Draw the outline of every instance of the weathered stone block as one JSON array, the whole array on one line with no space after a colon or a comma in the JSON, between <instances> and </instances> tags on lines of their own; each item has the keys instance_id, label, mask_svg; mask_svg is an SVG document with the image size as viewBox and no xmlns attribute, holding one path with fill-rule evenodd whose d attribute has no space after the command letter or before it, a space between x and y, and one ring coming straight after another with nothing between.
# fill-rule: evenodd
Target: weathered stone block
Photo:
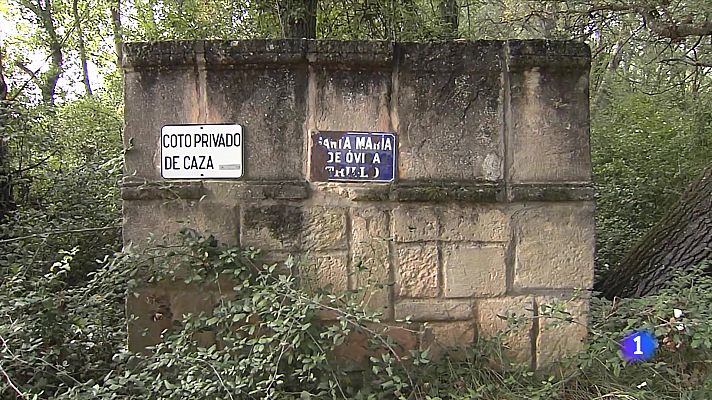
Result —
<instances>
[{"instance_id":1,"label":"weathered stone block","mask_svg":"<svg viewBox=\"0 0 712 400\"><path fill-rule=\"evenodd\" d=\"M334 69L344 69L356 71L365 69L371 71L385 68L390 69L393 64L393 43L386 41L352 41L330 40L306 40L307 50L307 57L311 66L327 66Z\"/></svg>"},{"instance_id":2,"label":"weathered stone block","mask_svg":"<svg viewBox=\"0 0 712 400\"><path fill-rule=\"evenodd\" d=\"M439 231L439 224L437 215L434 208L422 205L414 206L400 206L393 210L393 233L394 237L397 242L411 242L425 240L434 240L438 239Z\"/></svg>"},{"instance_id":3,"label":"weathered stone block","mask_svg":"<svg viewBox=\"0 0 712 400\"><path fill-rule=\"evenodd\" d=\"M277 68L288 68L296 64L304 64L306 60L307 41L303 39L285 39L279 40L254 39L250 40L212 40L204 41L205 62L211 68L235 68L256 69L268 67Z\"/></svg>"},{"instance_id":4,"label":"weathered stone block","mask_svg":"<svg viewBox=\"0 0 712 400\"><path fill-rule=\"evenodd\" d=\"M343 191L339 194L353 201L358 202L383 201L388 201L390 192L390 186L384 185L371 185L363 187L353 187Z\"/></svg>"},{"instance_id":5,"label":"weathered stone block","mask_svg":"<svg viewBox=\"0 0 712 400\"><path fill-rule=\"evenodd\" d=\"M539 202L546 201L553 202L576 201L592 201L595 197L595 190L592 183L587 182L583 183L543 184L518 184L510 186L508 200L511 202Z\"/></svg>"},{"instance_id":6,"label":"weathered stone block","mask_svg":"<svg viewBox=\"0 0 712 400\"><path fill-rule=\"evenodd\" d=\"M346 217L345 210L338 208L316 207L312 207L304 210L303 246L303 250L311 251L334 250L346 249L347 242L346 237Z\"/></svg>"},{"instance_id":7,"label":"weathered stone block","mask_svg":"<svg viewBox=\"0 0 712 400\"><path fill-rule=\"evenodd\" d=\"M588 70L590 66L591 56L591 51L587 44L577 41L537 40L521 40L513 39L506 42L508 59L507 64L510 71L518 71L535 68L546 68L554 70L569 69Z\"/></svg>"},{"instance_id":8,"label":"weathered stone block","mask_svg":"<svg viewBox=\"0 0 712 400\"><path fill-rule=\"evenodd\" d=\"M271 265L276 264L276 273L288 275L296 272L297 267L308 264L308 260L306 256L293 252L272 250L261 252L256 261L261 264Z\"/></svg>"},{"instance_id":9,"label":"weathered stone block","mask_svg":"<svg viewBox=\"0 0 712 400\"><path fill-rule=\"evenodd\" d=\"M506 290L506 274L505 251L503 246L485 246L465 244L456 244L443 247L443 270L445 285L444 296L450 297L494 296L503 294Z\"/></svg>"},{"instance_id":10,"label":"weathered stone block","mask_svg":"<svg viewBox=\"0 0 712 400\"><path fill-rule=\"evenodd\" d=\"M306 90L307 78L306 65L285 65L281 68L227 69L208 68L206 82L208 96L207 100L207 119L213 123L231 122L243 125L244 159L244 179L279 180L304 179L303 163L304 155L303 149L304 123L306 116Z\"/></svg>"},{"instance_id":11,"label":"weathered stone block","mask_svg":"<svg viewBox=\"0 0 712 400\"><path fill-rule=\"evenodd\" d=\"M197 315L201 312L210 312L215 304L218 295L218 291L212 292L189 286L179 282L164 282L157 287L145 288L129 294L127 298L127 306L129 346L131 351L145 351L146 347L154 345L160 342L163 331L170 328L174 322L182 319L184 315L189 314Z\"/></svg>"},{"instance_id":12,"label":"weathered stone block","mask_svg":"<svg viewBox=\"0 0 712 400\"><path fill-rule=\"evenodd\" d=\"M589 146L588 70L583 68L552 71L535 67L510 73L511 111L511 125L508 130L508 153L511 161L508 172L511 183L567 182L586 182L591 180L591 164Z\"/></svg>"},{"instance_id":13,"label":"weathered stone block","mask_svg":"<svg viewBox=\"0 0 712 400\"><path fill-rule=\"evenodd\" d=\"M538 314L542 316L539 320L539 330L536 344L537 354L537 368L541 368L583 349L583 343L587 335L588 299L564 300L553 297L540 297L536 299L538 307Z\"/></svg>"},{"instance_id":14,"label":"weathered stone block","mask_svg":"<svg viewBox=\"0 0 712 400\"><path fill-rule=\"evenodd\" d=\"M271 182L252 181L248 182L242 181L207 181L202 183L202 191L208 193L214 198L226 202L243 202L269 199L274 200L304 200L309 198L309 193L308 184L304 181L293 181Z\"/></svg>"},{"instance_id":15,"label":"weathered stone block","mask_svg":"<svg viewBox=\"0 0 712 400\"><path fill-rule=\"evenodd\" d=\"M245 207L242 212L241 237L240 242L242 246L251 246L266 250L296 250L301 242L301 233L304 226L303 213L299 207L286 205L273 205L269 206L253 206Z\"/></svg>"},{"instance_id":16,"label":"weathered stone block","mask_svg":"<svg viewBox=\"0 0 712 400\"><path fill-rule=\"evenodd\" d=\"M509 216L502 209L493 207L460 207L452 206L443 209L441 221L442 230L441 239L443 240L462 241L460 240L483 242L508 241L510 236L510 229Z\"/></svg>"},{"instance_id":17,"label":"weathered stone block","mask_svg":"<svg viewBox=\"0 0 712 400\"><path fill-rule=\"evenodd\" d=\"M423 182L406 182L395 184L390 187L390 192L386 198L392 201L403 202L451 203L449 202L474 203L493 203L504 198L504 185L500 183L486 182L455 181L436 183L429 181Z\"/></svg>"},{"instance_id":18,"label":"weathered stone block","mask_svg":"<svg viewBox=\"0 0 712 400\"><path fill-rule=\"evenodd\" d=\"M475 339L476 331L474 321L458 321L456 322L427 322L425 327L421 342L421 350L429 349L429 354L433 359L437 359L450 350L453 358L464 355L462 348L472 344Z\"/></svg>"},{"instance_id":19,"label":"weathered stone block","mask_svg":"<svg viewBox=\"0 0 712 400\"><path fill-rule=\"evenodd\" d=\"M192 69L177 68L170 70L161 70L151 69L126 72L124 82L125 104L125 126L124 130L125 170L127 175L135 175L151 180L161 179L160 169L161 165L159 140L162 127L167 124L200 123L200 103L198 96L196 75Z\"/></svg>"},{"instance_id":20,"label":"weathered stone block","mask_svg":"<svg viewBox=\"0 0 712 400\"><path fill-rule=\"evenodd\" d=\"M387 210L371 207L366 208L354 208L350 209L351 225L351 262L353 269L352 288L368 288L364 301L365 305L371 309L381 311L386 319L392 318L392 284L389 241L389 214Z\"/></svg>"},{"instance_id":21,"label":"weathered stone block","mask_svg":"<svg viewBox=\"0 0 712 400\"><path fill-rule=\"evenodd\" d=\"M477 180L496 181L501 179L503 154L500 134L501 102L501 66L502 42L458 42L431 44L400 44L402 56L399 67L397 95L400 145L399 164L401 178L405 180Z\"/></svg>"},{"instance_id":22,"label":"weathered stone block","mask_svg":"<svg viewBox=\"0 0 712 400\"><path fill-rule=\"evenodd\" d=\"M397 260L396 291L399 297L422 298L437 297L439 292L438 278L439 270L438 250L436 244L427 244L415 245L399 245L397 252Z\"/></svg>"},{"instance_id":23,"label":"weathered stone block","mask_svg":"<svg viewBox=\"0 0 712 400\"><path fill-rule=\"evenodd\" d=\"M509 350L508 355L516 362L529 362L532 356L531 351L531 334L534 312L534 305L533 298L524 296L485 299L477 300L478 335L483 338L494 336L509 329L504 339ZM510 316L514 317L516 324L508 328L507 320Z\"/></svg>"},{"instance_id":24,"label":"weathered stone block","mask_svg":"<svg viewBox=\"0 0 712 400\"><path fill-rule=\"evenodd\" d=\"M594 208L592 203L572 203L544 204L527 207L515 213L514 220L516 227L516 245L514 286L518 288L591 288L593 279L594 245Z\"/></svg>"},{"instance_id":25,"label":"weathered stone block","mask_svg":"<svg viewBox=\"0 0 712 400\"><path fill-rule=\"evenodd\" d=\"M205 191L201 181L183 181L171 182L157 181L149 182L144 179L140 178L134 180L125 178L121 187L121 198L124 200L173 200L177 199L194 200L199 200L205 195Z\"/></svg>"},{"instance_id":26,"label":"weathered stone block","mask_svg":"<svg viewBox=\"0 0 712 400\"><path fill-rule=\"evenodd\" d=\"M172 69L194 66L196 62L196 48L200 48L202 43L190 40L177 40L175 41L151 42L130 42L124 43L123 59L121 60L122 66L125 70L140 69L169 66Z\"/></svg>"},{"instance_id":27,"label":"weathered stone block","mask_svg":"<svg viewBox=\"0 0 712 400\"><path fill-rule=\"evenodd\" d=\"M316 68L314 74L316 90L313 94L316 105L314 128L323 131L391 131L391 127L389 106L390 96L391 75L390 71L380 70L344 70L338 69Z\"/></svg>"},{"instance_id":28,"label":"weathered stone block","mask_svg":"<svg viewBox=\"0 0 712 400\"><path fill-rule=\"evenodd\" d=\"M378 356L383 353L383 349L375 350L369 345L369 338L378 342L390 338L393 342L392 350L399 356L403 356L407 355L409 350L414 350L418 348L419 332L415 329L404 327L379 324L367 324L366 327L370 332L363 330L355 330L346 338L344 343L336 347L333 354L336 360L344 365L347 369L360 370L369 367L369 358L372 356ZM374 336L379 335L381 339Z\"/></svg>"},{"instance_id":29,"label":"weathered stone block","mask_svg":"<svg viewBox=\"0 0 712 400\"><path fill-rule=\"evenodd\" d=\"M471 301L465 300L433 300L406 300L400 301L395 304L395 318L400 320L410 316L412 321L447 321L466 320L473 317L473 305Z\"/></svg>"},{"instance_id":30,"label":"weathered stone block","mask_svg":"<svg viewBox=\"0 0 712 400\"><path fill-rule=\"evenodd\" d=\"M307 262L307 264L300 272L301 280L306 287L325 289L334 293L342 293L348 289L348 273L347 264L348 256L345 254L328 254L312 255Z\"/></svg>"},{"instance_id":31,"label":"weathered stone block","mask_svg":"<svg viewBox=\"0 0 712 400\"><path fill-rule=\"evenodd\" d=\"M189 227L205 235L213 234L220 242L236 245L238 241L237 237L239 226L239 208L235 206L207 201L192 201L176 200L166 201L157 200L153 201L124 201L123 206L123 235L124 243L132 242L138 246L142 246L150 235L160 239L163 235L173 235L177 233L184 227Z\"/></svg>"}]
</instances>

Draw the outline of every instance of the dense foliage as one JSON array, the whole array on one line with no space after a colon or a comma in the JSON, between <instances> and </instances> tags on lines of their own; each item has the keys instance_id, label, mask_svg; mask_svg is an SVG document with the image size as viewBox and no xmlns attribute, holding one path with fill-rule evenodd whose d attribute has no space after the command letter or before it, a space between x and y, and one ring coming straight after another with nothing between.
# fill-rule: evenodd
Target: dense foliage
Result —
<instances>
[{"instance_id":1,"label":"dense foliage","mask_svg":"<svg viewBox=\"0 0 712 400\"><path fill-rule=\"evenodd\" d=\"M23 276L47 273L47 267L62 260L61 250L72 252L76 268L69 276L81 280L96 259L102 259L117 248L120 216L117 182L121 172L121 119L115 107L99 99L83 99L50 109L38 106L21 110L8 110L9 117L3 130L6 134L14 204L12 212L7 215L0 226L0 270L16 272L24 270Z\"/></svg>"},{"instance_id":2,"label":"dense foliage","mask_svg":"<svg viewBox=\"0 0 712 400\"><path fill-rule=\"evenodd\" d=\"M698 274L678 278L670 288L653 297L612 302L595 298L591 310L590 338L584 351L562 362L561 368L535 372L507 358L507 331L492 339L481 339L465 353L431 362L428 351L404 351L378 328L378 315L361 310L358 293L333 294L308 292L297 285L291 271L299 265L290 259L284 265L260 263L260 251L230 247L185 229L178 238L149 242L139 249L125 249L92 273L86 284L68 287L63 281L73 262L69 253L45 275L28 281L17 275L0 285L0 311L6 320L0 327L3 349L0 365L7 376L0 384L0 392L10 399L15 388L29 398L56 399L181 399L248 398L317 399L345 398L366 399L588 399L607 395L643 399L704 399L712 388L708 361L712 355L712 278ZM125 347L124 299L141 286L163 283L171 285L188 282L216 295L212 312L184 316L149 354L129 353ZM617 353L621 332L644 328L654 333L660 345L655 360L628 366ZM332 350L357 332L368 336L372 354L370 367L357 374L342 367L349 365L332 357ZM541 306L541 317L568 321L565 302ZM318 318L322 311L332 312L336 318L328 324ZM508 316L514 333L522 317Z\"/></svg>"},{"instance_id":3,"label":"dense foliage","mask_svg":"<svg viewBox=\"0 0 712 400\"><path fill-rule=\"evenodd\" d=\"M109 311L102 298L124 298L124 287L103 287L108 290L89 298L81 297L92 287L91 276L112 253L120 249L120 213L117 184L121 169L120 135L121 122L116 106L101 100L88 98L53 108L38 106L19 109L6 103L3 130L8 146L14 204L0 225L0 336L2 351L0 366L17 380L41 388L42 398L60 388L76 384L74 376L99 378L108 371L113 352L123 336L124 319L120 310ZM104 352L86 352L87 346L107 348Z\"/></svg>"},{"instance_id":4,"label":"dense foliage","mask_svg":"<svg viewBox=\"0 0 712 400\"><path fill-rule=\"evenodd\" d=\"M283 398L552 399L628 398L645 399L705 399L712 390L708 361L712 355L712 281L699 273L679 278L670 289L644 299L611 302L594 299L587 350L567 361L562 373L533 372L506 359L506 336L476 343L465 356L430 361L427 353L399 353L389 339L372 326L379 317L361 310L355 294L332 295L304 290L285 271L298 265L292 259L284 266L262 265L257 250L231 248L189 231L170 246L160 241L121 251L118 182L122 172L121 46L123 41L207 38L256 38L300 35L331 39L404 40L539 38L584 40L592 47L591 93L593 166L597 193L597 269L600 274L619 262L625 253L665 212L691 180L712 161L711 10L706 0L629 2L586 0L526 2L503 0L482 1L302 0L253 1L57 0L0 0L0 398L75 399L114 398ZM172 329L150 355L127 352L124 301L145 279L148 271L169 281L176 265L181 265L181 279L214 288L218 276L228 276L235 282L210 315L191 315ZM371 368L357 376L338 369L330 350L356 331L369 335L374 351ZM662 349L652 362L628 365L618 356L615 342L623 332L645 326L654 331ZM326 307L338 316L336 324L318 324L314 317ZM197 340L208 332L230 343L203 346ZM566 320L564 309L556 306L541 311ZM313 20L314 30L294 30L304 18ZM683 320L673 318L673 309L683 310Z\"/></svg>"},{"instance_id":5,"label":"dense foliage","mask_svg":"<svg viewBox=\"0 0 712 400\"><path fill-rule=\"evenodd\" d=\"M597 272L601 273L618 262L625 253L651 226L657 222L680 196L690 182L697 178L704 167L711 162L712 149L712 94L706 93L693 99L680 97L668 93L654 96L617 88L616 101L610 103L592 117L592 150L594 174L597 192Z\"/></svg>"}]
</instances>

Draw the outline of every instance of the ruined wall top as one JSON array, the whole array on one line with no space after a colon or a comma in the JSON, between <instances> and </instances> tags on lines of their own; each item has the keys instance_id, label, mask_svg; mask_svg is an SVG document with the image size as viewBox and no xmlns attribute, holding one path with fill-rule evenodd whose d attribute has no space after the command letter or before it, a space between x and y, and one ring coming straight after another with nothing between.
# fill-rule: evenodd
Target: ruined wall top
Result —
<instances>
[{"instance_id":1,"label":"ruined wall top","mask_svg":"<svg viewBox=\"0 0 712 400\"><path fill-rule=\"evenodd\" d=\"M535 67L588 69L590 62L590 48L581 42L540 40L467 41L419 43L368 41L332 41L297 39L281 39L277 40L212 40L145 42L132 42L125 45L122 63L124 68L174 67L201 64L216 66L287 64L300 63L341 65L350 68L365 66L390 66L395 62L409 68L443 70L474 66L502 67L502 62L511 69Z\"/></svg>"}]
</instances>

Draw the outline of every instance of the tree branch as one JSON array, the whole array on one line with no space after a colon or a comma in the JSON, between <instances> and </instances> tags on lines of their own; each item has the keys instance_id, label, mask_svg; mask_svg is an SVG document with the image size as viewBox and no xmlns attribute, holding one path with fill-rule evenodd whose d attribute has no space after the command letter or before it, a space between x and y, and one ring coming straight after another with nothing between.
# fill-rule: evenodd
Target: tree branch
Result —
<instances>
[{"instance_id":1,"label":"tree branch","mask_svg":"<svg viewBox=\"0 0 712 400\"><path fill-rule=\"evenodd\" d=\"M703 24L698 25L691 23L685 23L663 22L657 13L655 9L642 9L641 13L648 28L655 34L672 39L678 39L690 36L701 36L712 35L712 21L706 19Z\"/></svg>"},{"instance_id":2,"label":"tree branch","mask_svg":"<svg viewBox=\"0 0 712 400\"><path fill-rule=\"evenodd\" d=\"M588 14L593 14L597 12L636 12L640 14L649 30L657 35L671 39L678 39L693 36L703 36L712 35L712 22L708 19L698 25L688 21L680 22L676 22L669 18L664 20L655 8L645 8L637 6L634 4L602 4L600 5L593 5L587 10Z\"/></svg>"},{"instance_id":3,"label":"tree branch","mask_svg":"<svg viewBox=\"0 0 712 400\"><path fill-rule=\"evenodd\" d=\"M588 10L589 15L596 12L607 11L617 12L628 11L632 11L633 7L629 5L611 4L606 4L602 5L591 6Z\"/></svg>"},{"instance_id":4,"label":"tree branch","mask_svg":"<svg viewBox=\"0 0 712 400\"><path fill-rule=\"evenodd\" d=\"M53 153L52 153L35 164L10 172L10 175L16 175L27 171L35 168L45 163L50 158L55 154Z\"/></svg>"},{"instance_id":5,"label":"tree branch","mask_svg":"<svg viewBox=\"0 0 712 400\"><path fill-rule=\"evenodd\" d=\"M115 61L118 68L121 68L121 66L123 55L123 29L121 19L121 0L115 0L110 7L113 32L114 43L116 52L116 59Z\"/></svg>"},{"instance_id":6,"label":"tree branch","mask_svg":"<svg viewBox=\"0 0 712 400\"><path fill-rule=\"evenodd\" d=\"M39 77L37 75L41 68L34 71L31 70L21 62L16 60L15 65L30 76L32 81L40 81Z\"/></svg>"},{"instance_id":7,"label":"tree branch","mask_svg":"<svg viewBox=\"0 0 712 400\"><path fill-rule=\"evenodd\" d=\"M3 56L2 52L3 50L0 46L0 101L5 100L9 91L9 88L5 81L4 77L3 60ZM3 160L0 158L0 164ZM1 153L0 151L0 156L1 158Z\"/></svg>"},{"instance_id":8,"label":"tree branch","mask_svg":"<svg viewBox=\"0 0 712 400\"><path fill-rule=\"evenodd\" d=\"M698 60L682 58L669 58L667 59L660 60L660 63L683 62L682 63L692 66L699 67L712 67L712 62L698 61Z\"/></svg>"},{"instance_id":9,"label":"tree branch","mask_svg":"<svg viewBox=\"0 0 712 400\"><path fill-rule=\"evenodd\" d=\"M26 398L25 394L21 391L19 389L13 382L10 377L2 367L1 365L0 367L0 371L5 378L8 383L9 387L20 397L24 399L25 398Z\"/></svg>"},{"instance_id":10,"label":"tree branch","mask_svg":"<svg viewBox=\"0 0 712 400\"><path fill-rule=\"evenodd\" d=\"M31 82L38 82L39 86L39 79L36 75L40 70L41 68L34 72L25 66L21 62L17 61L15 64L21 69L25 72L31 76L17 89L13 95L8 95L6 100L13 101L19 97L29 84Z\"/></svg>"},{"instance_id":11,"label":"tree branch","mask_svg":"<svg viewBox=\"0 0 712 400\"><path fill-rule=\"evenodd\" d=\"M47 236L52 235L59 235L75 233L81 233L101 231L106 231L120 228L119 224L113 226L109 226L94 228L87 228L68 230L54 231L50 231L38 233L6 239L0 240L0 244L8 243L28 239Z\"/></svg>"},{"instance_id":12,"label":"tree branch","mask_svg":"<svg viewBox=\"0 0 712 400\"><path fill-rule=\"evenodd\" d=\"M26 396L14 383L10 377L2 367L0 364L0 372L5 378L8 383L9 387L15 391L20 398L26 398ZM3 348L4 346L3 352L7 350L9 353L8 345L7 347L7 342L1 335L0 337L0 341L2 341Z\"/></svg>"},{"instance_id":13,"label":"tree branch","mask_svg":"<svg viewBox=\"0 0 712 400\"><path fill-rule=\"evenodd\" d=\"M87 54L83 31L81 25L82 21L80 18L79 11L78 0L73 0L72 5L72 12L74 19L74 25L77 36L80 57L80 61L82 69L82 75L86 93L87 95L92 96L93 94L89 76ZM86 10L84 14L86 15Z\"/></svg>"}]
</instances>

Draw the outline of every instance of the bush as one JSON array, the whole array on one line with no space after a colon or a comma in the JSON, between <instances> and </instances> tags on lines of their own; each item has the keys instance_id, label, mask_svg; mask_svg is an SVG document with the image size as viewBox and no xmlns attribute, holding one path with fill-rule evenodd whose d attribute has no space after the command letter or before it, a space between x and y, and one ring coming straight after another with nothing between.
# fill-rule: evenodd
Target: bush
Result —
<instances>
[{"instance_id":1,"label":"bush","mask_svg":"<svg viewBox=\"0 0 712 400\"><path fill-rule=\"evenodd\" d=\"M491 339L481 339L465 352L431 362L427 351L406 353L373 326L379 322L378 316L364 311L359 306L360 293L333 294L305 291L293 273L299 265L291 258L283 265L263 265L258 250L229 247L187 229L177 240L155 242L139 250L127 249L95 271L86 285L68 289L61 278L72 265L71 253L47 275L29 281L15 275L0 286L0 333L4 346L0 365L12 382L30 398L67 399L182 399L249 398L316 399L346 398L363 399L560 399L621 398L652 399L704 399L712 390L709 362L712 357L712 279L698 272L675 280L672 287L653 297L612 301L592 299L590 337L583 351L544 371L534 371L507 358L506 331ZM177 281L221 293L210 312L186 316L163 335L163 341L146 354L129 353L125 347L124 296L145 285L171 284ZM661 345L654 360L628 365L618 354L618 341L632 329L650 329ZM355 331L369 336L372 351L370 368L356 373L334 358L332 351ZM542 317L569 320L565 303L544 306ZM334 323L325 323L318 318L325 309L336 315ZM0 380L0 394L12 396L8 380ZM674 309L683 310L682 318L673 318Z\"/></svg>"},{"instance_id":2,"label":"bush","mask_svg":"<svg viewBox=\"0 0 712 400\"><path fill-rule=\"evenodd\" d=\"M120 151L121 118L114 106L104 100L88 98L52 108L10 102L0 104L0 132L7 151L2 167L9 172L2 183L11 183L13 203L5 212L0 223L0 367L31 397L50 398L88 380L103 377L117 365L111 358L124 346L125 336L123 305L126 285L120 272L105 267L106 260L120 245L118 180L122 166ZM0 398L14 398L14 391L0 373Z\"/></svg>"},{"instance_id":3,"label":"bush","mask_svg":"<svg viewBox=\"0 0 712 400\"><path fill-rule=\"evenodd\" d=\"M19 269L4 275L0 289L0 367L8 374L7 381L0 379L0 393L11 399L13 390L7 385L10 381L19 387L28 398L54 399L74 387L96 380L101 380L119 366L113 356L125 350L126 339L124 306L127 282L131 271L125 271L115 262L106 264L97 271L89 274L89 279L85 284L74 287L67 284L66 277L71 270L75 251L63 253L62 260L54 264L47 273L38 276L27 269Z\"/></svg>"},{"instance_id":4,"label":"bush","mask_svg":"<svg viewBox=\"0 0 712 400\"><path fill-rule=\"evenodd\" d=\"M24 274L41 275L47 273L52 265L62 259L62 251L73 251L73 267L64 278L78 284L85 282L87 272L96 268L95 260L120 249L120 200L117 182L122 172L121 139L121 118L114 106L99 99L83 99L54 108L24 106L13 104L1 133L7 142L11 184L15 206L0 223L0 274L16 272L23 268Z\"/></svg>"}]
</instances>

